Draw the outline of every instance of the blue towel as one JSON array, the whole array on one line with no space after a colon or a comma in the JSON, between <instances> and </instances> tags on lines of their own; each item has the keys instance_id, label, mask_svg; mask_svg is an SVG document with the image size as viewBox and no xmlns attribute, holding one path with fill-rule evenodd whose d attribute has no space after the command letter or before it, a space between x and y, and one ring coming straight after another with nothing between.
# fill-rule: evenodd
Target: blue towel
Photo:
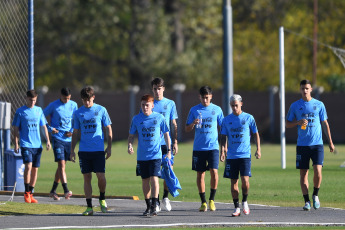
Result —
<instances>
[{"instance_id":1,"label":"blue towel","mask_svg":"<svg viewBox=\"0 0 345 230\"><path fill-rule=\"evenodd\" d=\"M171 167L171 160L167 157L162 160L161 178L164 179L167 185L168 189L170 193L173 197L177 197L179 194L178 189L181 190L182 188L177 177L176 176Z\"/></svg>"}]
</instances>

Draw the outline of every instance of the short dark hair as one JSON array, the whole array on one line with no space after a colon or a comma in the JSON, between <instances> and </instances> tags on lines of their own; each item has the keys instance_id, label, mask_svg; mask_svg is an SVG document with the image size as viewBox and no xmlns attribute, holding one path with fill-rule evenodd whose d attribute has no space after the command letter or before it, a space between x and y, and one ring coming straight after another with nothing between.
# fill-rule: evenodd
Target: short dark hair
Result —
<instances>
[{"instance_id":1,"label":"short dark hair","mask_svg":"<svg viewBox=\"0 0 345 230\"><path fill-rule=\"evenodd\" d=\"M69 88L65 87L61 89L61 95L66 96L72 95L71 94L71 90Z\"/></svg>"},{"instance_id":2,"label":"short dark hair","mask_svg":"<svg viewBox=\"0 0 345 230\"><path fill-rule=\"evenodd\" d=\"M165 87L164 82L165 81L161 78L157 78L159 77L155 78L151 81L151 87L153 87L153 85L157 85L159 87Z\"/></svg>"},{"instance_id":3,"label":"short dark hair","mask_svg":"<svg viewBox=\"0 0 345 230\"><path fill-rule=\"evenodd\" d=\"M28 90L26 94L26 96L30 98L34 98L38 96L38 93L34 90Z\"/></svg>"},{"instance_id":4,"label":"short dark hair","mask_svg":"<svg viewBox=\"0 0 345 230\"><path fill-rule=\"evenodd\" d=\"M80 95L81 93L81 98L84 99L89 99L94 96L94 89L92 87L88 86L86 87L85 87L82 89Z\"/></svg>"},{"instance_id":5,"label":"short dark hair","mask_svg":"<svg viewBox=\"0 0 345 230\"><path fill-rule=\"evenodd\" d=\"M311 82L309 80L305 79L300 82L300 86L310 84L311 86Z\"/></svg>"},{"instance_id":6,"label":"short dark hair","mask_svg":"<svg viewBox=\"0 0 345 230\"><path fill-rule=\"evenodd\" d=\"M212 95L212 91L211 87L207 86L202 86L199 91L199 92L201 96L208 95Z\"/></svg>"},{"instance_id":7,"label":"short dark hair","mask_svg":"<svg viewBox=\"0 0 345 230\"><path fill-rule=\"evenodd\" d=\"M152 102L154 102L154 97L153 96L149 94L146 94L141 97L141 101Z\"/></svg>"}]
</instances>

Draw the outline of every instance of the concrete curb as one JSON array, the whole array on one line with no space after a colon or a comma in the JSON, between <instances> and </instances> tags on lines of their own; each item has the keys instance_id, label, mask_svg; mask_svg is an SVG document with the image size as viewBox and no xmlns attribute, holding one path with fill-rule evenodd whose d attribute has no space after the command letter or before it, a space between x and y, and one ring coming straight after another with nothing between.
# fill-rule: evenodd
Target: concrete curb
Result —
<instances>
[{"instance_id":1,"label":"concrete curb","mask_svg":"<svg viewBox=\"0 0 345 230\"><path fill-rule=\"evenodd\" d=\"M139 197L137 196L105 196L107 200L108 199L122 199L135 200L139 200ZM48 197L49 197L50 194L48 193L38 193L34 192L35 196ZM11 196L13 192L11 191L0 191L0 195L7 195ZM75 194L74 195L73 193L72 198L85 198L85 195ZM23 192L15 192L14 195L17 196L23 196ZM65 194L59 193L58 196L63 197L64 195ZM94 198L98 198L99 197L95 195L91 196Z\"/></svg>"}]
</instances>

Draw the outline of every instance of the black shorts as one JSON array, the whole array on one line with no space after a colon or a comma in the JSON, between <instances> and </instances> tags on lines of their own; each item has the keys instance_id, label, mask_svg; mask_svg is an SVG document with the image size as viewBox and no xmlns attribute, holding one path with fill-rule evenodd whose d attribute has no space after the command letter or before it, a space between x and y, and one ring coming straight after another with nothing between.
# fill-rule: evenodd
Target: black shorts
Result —
<instances>
[{"instance_id":1,"label":"black shorts","mask_svg":"<svg viewBox=\"0 0 345 230\"><path fill-rule=\"evenodd\" d=\"M83 175L84 174L93 172L96 173L105 173L105 153L104 151L90 152L86 152L80 151L78 152L80 168Z\"/></svg>"},{"instance_id":2,"label":"black shorts","mask_svg":"<svg viewBox=\"0 0 345 230\"><path fill-rule=\"evenodd\" d=\"M251 159L249 158L240 158L238 159L227 159L223 177L225 178L234 179L238 179L239 177L239 172L241 176L247 176L251 177Z\"/></svg>"},{"instance_id":3,"label":"black shorts","mask_svg":"<svg viewBox=\"0 0 345 230\"><path fill-rule=\"evenodd\" d=\"M310 161L310 159L312 159L313 165L323 165L324 157L324 149L323 145L317 145L313 146L297 146L296 149L296 168L299 169L309 169Z\"/></svg>"},{"instance_id":4,"label":"black shorts","mask_svg":"<svg viewBox=\"0 0 345 230\"><path fill-rule=\"evenodd\" d=\"M155 160L141 161L137 161L136 171L136 175L139 176L141 176L142 179L146 179L150 177L155 176L160 177L161 175L161 159L153 159Z\"/></svg>"},{"instance_id":5,"label":"black shorts","mask_svg":"<svg viewBox=\"0 0 345 230\"><path fill-rule=\"evenodd\" d=\"M206 170L213 169L218 169L219 163L219 150L210 150L208 151L193 151L192 168L192 170L199 172L205 172Z\"/></svg>"}]
</instances>

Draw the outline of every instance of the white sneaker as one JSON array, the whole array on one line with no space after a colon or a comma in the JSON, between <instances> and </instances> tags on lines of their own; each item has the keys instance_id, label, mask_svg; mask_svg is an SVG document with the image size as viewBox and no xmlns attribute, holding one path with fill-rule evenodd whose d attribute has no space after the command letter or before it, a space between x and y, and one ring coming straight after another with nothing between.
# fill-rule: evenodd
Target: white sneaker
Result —
<instances>
[{"instance_id":1,"label":"white sneaker","mask_svg":"<svg viewBox=\"0 0 345 230\"><path fill-rule=\"evenodd\" d=\"M169 198L165 198L162 200L162 204L166 211L171 211L171 206Z\"/></svg>"},{"instance_id":2,"label":"white sneaker","mask_svg":"<svg viewBox=\"0 0 345 230\"><path fill-rule=\"evenodd\" d=\"M248 204L248 202L246 201L244 202L242 202L243 212L245 215L249 215L250 214L250 210Z\"/></svg>"},{"instance_id":3,"label":"white sneaker","mask_svg":"<svg viewBox=\"0 0 345 230\"><path fill-rule=\"evenodd\" d=\"M160 212L161 210L160 204L158 203L157 202L156 209L156 213Z\"/></svg>"},{"instance_id":4,"label":"white sneaker","mask_svg":"<svg viewBox=\"0 0 345 230\"><path fill-rule=\"evenodd\" d=\"M237 208L235 208L233 213L232 214L233 217L236 217L241 215L241 212L239 207Z\"/></svg>"}]
</instances>

